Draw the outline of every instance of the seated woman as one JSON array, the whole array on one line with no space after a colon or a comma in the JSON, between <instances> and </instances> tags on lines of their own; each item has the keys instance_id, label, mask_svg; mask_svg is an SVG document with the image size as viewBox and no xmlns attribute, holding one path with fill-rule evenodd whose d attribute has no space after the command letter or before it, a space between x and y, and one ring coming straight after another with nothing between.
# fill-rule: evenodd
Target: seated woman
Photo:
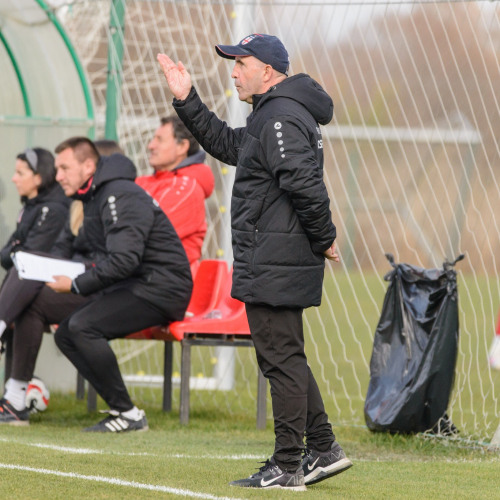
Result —
<instances>
[{"instance_id":1,"label":"seated woman","mask_svg":"<svg viewBox=\"0 0 500 500\"><path fill-rule=\"evenodd\" d=\"M68 210L70 202L55 179L56 173L53 154L42 148L30 148L17 156L14 175L12 179L20 195L23 206L18 216L16 229L0 252L0 265L8 271L0 290L0 348L5 330L33 300L45 283L29 280L20 280L13 265L12 254L19 250L49 252L68 219ZM24 386L24 394L29 381L17 381L14 373L8 386ZM13 404L17 406L25 404L19 397Z\"/></svg>"}]
</instances>

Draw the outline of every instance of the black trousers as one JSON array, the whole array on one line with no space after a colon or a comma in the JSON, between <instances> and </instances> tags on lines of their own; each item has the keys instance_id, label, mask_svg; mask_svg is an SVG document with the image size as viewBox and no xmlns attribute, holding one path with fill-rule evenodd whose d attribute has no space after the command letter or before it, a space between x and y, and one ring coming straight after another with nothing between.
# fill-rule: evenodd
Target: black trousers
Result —
<instances>
[{"instance_id":1,"label":"black trousers","mask_svg":"<svg viewBox=\"0 0 500 500\"><path fill-rule=\"evenodd\" d=\"M5 277L0 290L0 320L2 320L9 326L32 302L45 285L43 282L31 280L20 280L16 268L11 268Z\"/></svg>"},{"instance_id":2,"label":"black trousers","mask_svg":"<svg viewBox=\"0 0 500 500\"><path fill-rule=\"evenodd\" d=\"M48 325L58 324L88 300L83 297L71 294L58 294L42 283L41 288L32 301L31 305L20 314L15 322L15 326L12 340L13 344L12 370L10 376L15 379L29 382L33 376L36 361L42 340L44 331L48 331ZM29 291L33 291L29 284L39 282L19 281L27 284Z\"/></svg>"},{"instance_id":3,"label":"black trousers","mask_svg":"<svg viewBox=\"0 0 500 500\"><path fill-rule=\"evenodd\" d=\"M155 325L168 323L169 319L166 314L161 312L125 289L119 289L108 293L100 294L92 300L83 305L61 323L55 335L56 344L77 369L107 403L111 409L123 412L132 409L134 405L131 400L122 378L116 357L108 342L113 339L122 338L132 333Z\"/></svg>"},{"instance_id":4,"label":"black trousers","mask_svg":"<svg viewBox=\"0 0 500 500\"><path fill-rule=\"evenodd\" d=\"M252 337L255 346L258 364L263 374L270 382L276 441L274 455L276 462L284 469L296 469L300 463L305 433L308 447L317 451L327 451L335 440L318 386L308 365L304 349L304 342L302 316L303 310L298 308L274 307L267 305L258 305L246 304L246 310Z\"/></svg>"}]
</instances>

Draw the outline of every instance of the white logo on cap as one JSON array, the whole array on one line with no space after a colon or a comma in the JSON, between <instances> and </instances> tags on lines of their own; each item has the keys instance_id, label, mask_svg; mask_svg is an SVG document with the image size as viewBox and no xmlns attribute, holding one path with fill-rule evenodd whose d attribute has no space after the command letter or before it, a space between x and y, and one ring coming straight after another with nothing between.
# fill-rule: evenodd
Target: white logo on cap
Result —
<instances>
[{"instance_id":1,"label":"white logo on cap","mask_svg":"<svg viewBox=\"0 0 500 500\"><path fill-rule=\"evenodd\" d=\"M258 36L254 34L247 37L241 41L241 45L243 45L247 44L255 38Z\"/></svg>"},{"instance_id":2,"label":"white logo on cap","mask_svg":"<svg viewBox=\"0 0 500 500\"><path fill-rule=\"evenodd\" d=\"M280 122L276 122L274 125L274 128L278 130L279 129L281 129L282 125Z\"/></svg>"}]
</instances>

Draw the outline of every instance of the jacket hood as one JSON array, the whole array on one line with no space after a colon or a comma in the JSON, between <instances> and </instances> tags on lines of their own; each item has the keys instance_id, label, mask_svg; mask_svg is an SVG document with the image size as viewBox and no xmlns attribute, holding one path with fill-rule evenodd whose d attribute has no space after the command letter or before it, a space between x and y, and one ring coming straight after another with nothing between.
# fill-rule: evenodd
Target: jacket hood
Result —
<instances>
[{"instance_id":1,"label":"jacket hood","mask_svg":"<svg viewBox=\"0 0 500 500\"><path fill-rule=\"evenodd\" d=\"M60 203L64 205L69 206L72 201L65 195L63 190L57 181L53 186L39 193L35 198L29 199L22 197L21 202L26 206L47 203L47 202Z\"/></svg>"},{"instance_id":2,"label":"jacket hood","mask_svg":"<svg viewBox=\"0 0 500 500\"><path fill-rule=\"evenodd\" d=\"M196 164L204 163L206 156L206 155L205 151L201 150L199 150L199 151L181 161L180 164L173 170L175 171L179 169L187 167Z\"/></svg>"},{"instance_id":3,"label":"jacket hood","mask_svg":"<svg viewBox=\"0 0 500 500\"><path fill-rule=\"evenodd\" d=\"M109 156L105 156L101 157L98 163L96 172L94 173L93 186L98 187L105 183L113 180L122 179L134 181L136 177L136 170L135 166L131 160L125 156L119 153L115 153Z\"/></svg>"},{"instance_id":4,"label":"jacket hood","mask_svg":"<svg viewBox=\"0 0 500 500\"><path fill-rule=\"evenodd\" d=\"M316 81L306 74L300 73L284 80L270 89L264 94L253 96L253 109L255 111L267 101L279 97L283 97L295 100L305 107L319 124L324 125L328 124L332 120L333 114L333 102L331 98L325 91Z\"/></svg>"},{"instance_id":5,"label":"jacket hood","mask_svg":"<svg viewBox=\"0 0 500 500\"><path fill-rule=\"evenodd\" d=\"M187 176L196 180L198 184L204 191L205 198L208 198L213 192L215 182L213 173L210 167L203 163L206 157L206 153L202 150L182 161L180 165L173 170L173 173L177 175Z\"/></svg>"}]
</instances>

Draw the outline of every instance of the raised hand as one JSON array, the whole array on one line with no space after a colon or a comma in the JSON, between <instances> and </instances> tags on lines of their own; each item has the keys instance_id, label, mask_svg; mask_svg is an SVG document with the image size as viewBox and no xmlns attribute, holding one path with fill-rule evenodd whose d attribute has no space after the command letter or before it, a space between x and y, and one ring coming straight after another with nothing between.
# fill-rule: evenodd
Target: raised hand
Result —
<instances>
[{"instance_id":1,"label":"raised hand","mask_svg":"<svg viewBox=\"0 0 500 500\"><path fill-rule=\"evenodd\" d=\"M173 95L178 99L185 100L189 94L192 86L191 77L189 73L181 61L179 61L177 66L166 54L158 54L157 59L163 71L169 88Z\"/></svg>"}]
</instances>

